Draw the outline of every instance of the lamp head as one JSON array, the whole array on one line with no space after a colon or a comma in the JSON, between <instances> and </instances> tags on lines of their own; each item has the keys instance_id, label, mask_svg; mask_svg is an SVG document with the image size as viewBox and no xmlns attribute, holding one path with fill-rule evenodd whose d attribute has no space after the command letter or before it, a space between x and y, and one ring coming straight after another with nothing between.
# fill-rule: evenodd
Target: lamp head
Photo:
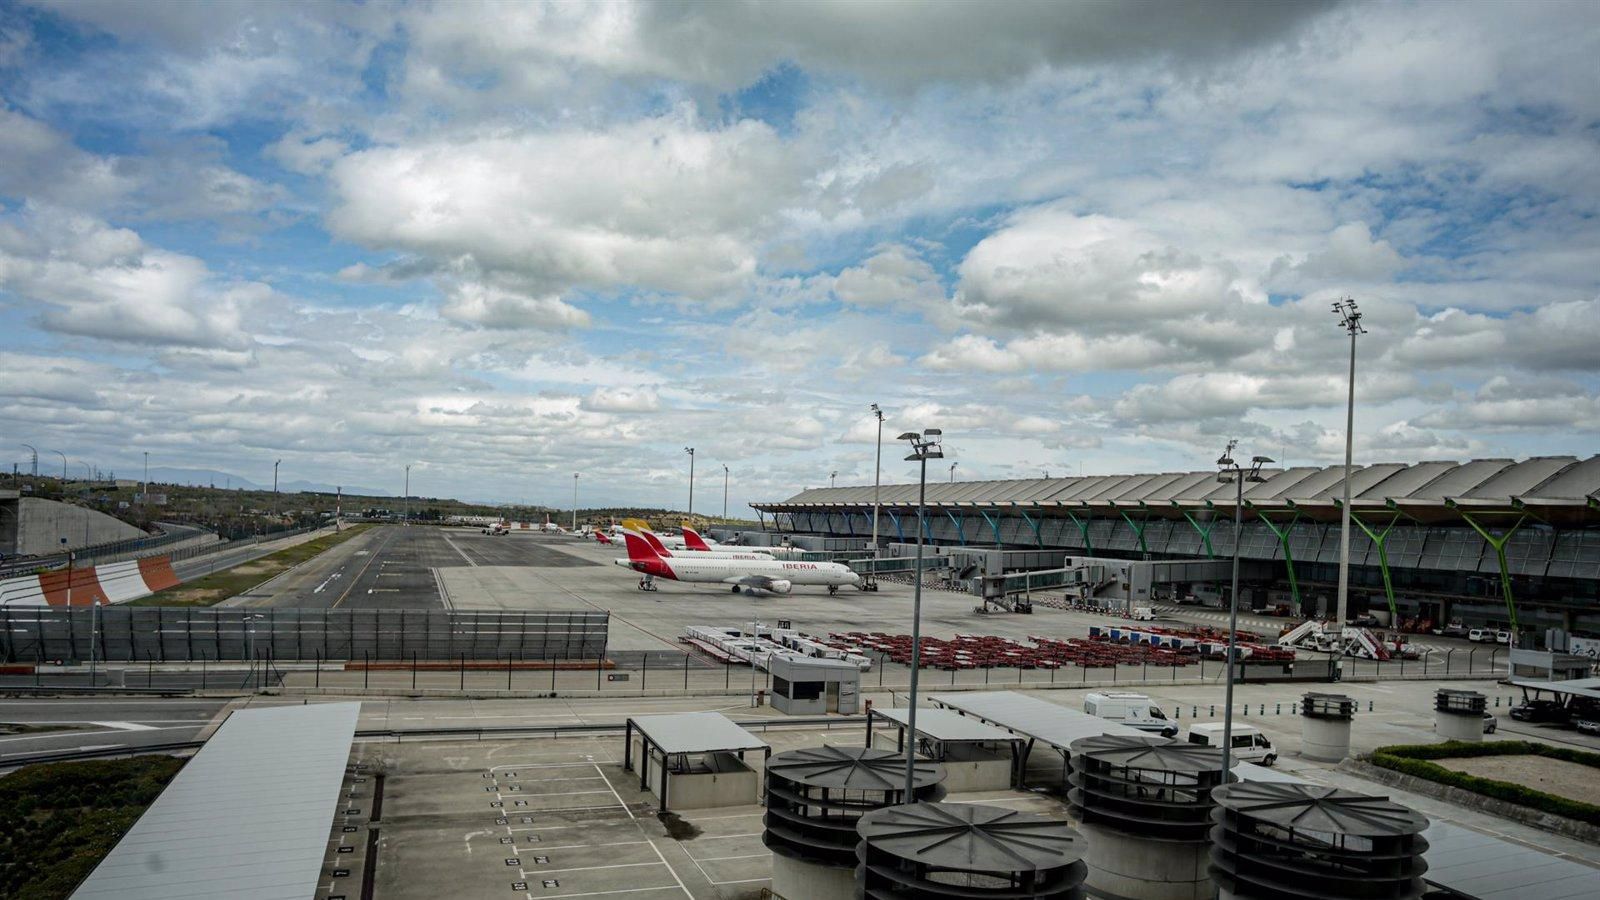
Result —
<instances>
[{"instance_id":1,"label":"lamp head","mask_svg":"<svg viewBox=\"0 0 1600 900\"><path fill-rule=\"evenodd\" d=\"M906 440L914 442L920 440L921 436L920 434L913 432L906 432L898 436L897 440Z\"/></svg>"},{"instance_id":2,"label":"lamp head","mask_svg":"<svg viewBox=\"0 0 1600 900\"><path fill-rule=\"evenodd\" d=\"M1264 456L1254 456L1252 459L1252 463L1258 466L1262 464L1266 464L1275 462L1272 458Z\"/></svg>"},{"instance_id":3,"label":"lamp head","mask_svg":"<svg viewBox=\"0 0 1600 900\"><path fill-rule=\"evenodd\" d=\"M925 429L924 435L930 437L942 436L942 430L937 428Z\"/></svg>"},{"instance_id":4,"label":"lamp head","mask_svg":"<svg viewBox=\"0 0 1600 900\"><path fill-rule=\"evenodd\" d=\"M1234 466L1234 461L1230 456L1224 455L1219 457L1216 464L1220 467L1226 468Z\"/></svg>"}]
</instances>

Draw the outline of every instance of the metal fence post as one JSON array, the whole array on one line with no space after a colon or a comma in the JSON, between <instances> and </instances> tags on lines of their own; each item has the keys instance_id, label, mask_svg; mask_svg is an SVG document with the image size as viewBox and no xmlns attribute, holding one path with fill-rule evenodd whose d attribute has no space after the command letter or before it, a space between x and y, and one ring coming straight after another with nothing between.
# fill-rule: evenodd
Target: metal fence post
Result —
<instances>
[{"instance_id":1,"label":"metal fence post","mask_svg":"<svg viewBox=\"0 0 1600 900\"><path fill-rule=\"evenodd\" d=\"M684 666L683 670L684 678L684 690L688 691L689 684L690 654L687 652L684 653Z\"/></svg>"},{"instance_id":2,"label":"metal fence post","mask_svg":"<svg viewBox=\"0 0 1600 900\"><path fill-rule=\"evenodd\" d=\"M512 656L508 652L507 661L507 692L511 691L512 687Z\"/></svg>"},{"instance_id":3,"label":"metal fence post","mask_svg":"<svg viewBox=\"0 0 1600 900\"><path fill-rule=\"evenodd\" d=\"M602 672L603 660L600 656L596 656L596 687L597 691L602 690L601 676Z\"/></svg>"},{"instance_id":4,"label":"metal fence post","mask_svg":"<svg viewBox=\"0 0 1600 900\"><path fill-rule=\"evenodd\" d=\"M642 694L645 690L645 684L647 680L648 664L648 650L642 658L641 667L641 677L640 682Z\"/></svg>"},{"instance_id":5,"label":"metal fence post","mask_svg":"<svg viewBox=\"0 0 1600 900\"><path fill-rule=\"evenodd\" d=\"M206 658L203 654L201 657L201 673L202 677L201 682L201 689L205 691L207 682L206 679Z\"/></svg>"},{"instance_id":6,"label":"metal fence post","mask_svg":"<svg viewBox=\"0 0 1600 900\"><path fill-rule=\"evenodd\" d=\"M555 696L557 689L557 663L555 659L549 660L551 675L551 694Z\"/></svg>"},{"instance_id":7,"label":"metal fence post","mask_svg":"<svg viewBox=\"0 0 1600 900\"><path fill-rule=\"evenodd\" d=\"M463 653L460 657L460 661L459 676L460 674L459 690L464 693L465 669L465 654Z\"/></svg>"},{"instance_id":8,"label":"metal fence post","mask_svg":"<svg viewBox=\"0 0 1600 900\"><path fill-rule=\"evenodd\" d=\"M363 690L368 689L370 678L370 662L368 658L368 651L363 650Z\"/></svg>"},{"instance_id":9,"label":"metal fence post","mask_svg":"<svg viewBox=\"0 0 1600 900\"><path fill-rule=\"evenodd\" d=\"M320 650L314 651L316 662L315 660L314 687L320 689L320 669L321 661Z\"/></svg>"},{"instance_id":10,"label":"metal fence post","mask_svg":"<svg viewBox=\"0 0 1600 900\"><path fill-rule=\"evenodd\" d=\"M725 690L727 690L731 684L731 661L725 659Z\"/></svg>"}]
</instances>

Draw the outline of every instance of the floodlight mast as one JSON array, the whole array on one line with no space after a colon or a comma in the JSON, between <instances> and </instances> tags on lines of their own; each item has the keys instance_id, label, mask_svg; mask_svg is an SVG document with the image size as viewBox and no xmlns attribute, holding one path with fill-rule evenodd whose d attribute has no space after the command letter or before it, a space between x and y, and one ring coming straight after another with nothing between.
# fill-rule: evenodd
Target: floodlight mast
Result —
<instances>
[{"instance_id":1,"label":"floodlight mast","mask_svg":"<svg viewBox=\"0 0 1600 900\"><path fill-rule=\"evenodd\" d=\"M871 403L870 408L877 421L876 453L873 501L872 541L872 554L875 559L878 555L879 517L883 425L884 415L878 403Z\"/></svg>"},{"instance_id":2,"label":"floodlight mast","mask_svg":"<svg viewBox=\"0 0 1600 900\"><path fill-rule=\"evenodd\" d=\"M1363 316L1353 298L1346 297L1332 303L1332 311L1340 317L1340 324L1349 334L1350 342L1345 453L1342 491L1340 551L1336 600L1336 613L1332 629L1337 638L1338 655L1335 662L1336 667L1341 668L1345 647L1343 632L1348 613L1351 507L1351 480L1353 465L1353 419L1355 390L1356 338L1366 332L1361 322Z\"/></svg>"},{"instance_id":3,"label":"floodlight mast","mask_svg":"<svg viewBox=\"0 0 1600 900\"><path fill-rule=\"evenodd\" d=\"M1262 465L1274 461L1269 457L1253 456L1249 470L1242 469L1232 457L1238 440L1230 440L1225 450L1216 462L1220 469L1218 480L1222 482L1234 482L1236 486L1236 501L1234 509L1234 533L1232 565L1232 584L1229 603L1229 623L1226 654L1224 734L1222 744L1222 781L1225 785L1230 780L1234 685L1237 662L1237 640L1238 604L1242 526L1243 485L1246 481L1261 482L1266 480L1260 473Z\"/></svg>"},{"instance_id":4,"label":"floodlight mast","mask_svg":"<svg viewBox=\"0 0 1600 900\"><path fill-rule=\"evenodd\" d=\"M908 441L913 452L904 459L919 462L918 527L914 571L911 665L907 729L911 739L907 741L905 769L905 800L913 802L914 769L916 750L916 726L920 661L920 614L924 550L927 460L943 458L942 448L938 439L943 433L938 429L926 429L923 433L905 432L898 439Z\"/></svg>"}]
</instances>

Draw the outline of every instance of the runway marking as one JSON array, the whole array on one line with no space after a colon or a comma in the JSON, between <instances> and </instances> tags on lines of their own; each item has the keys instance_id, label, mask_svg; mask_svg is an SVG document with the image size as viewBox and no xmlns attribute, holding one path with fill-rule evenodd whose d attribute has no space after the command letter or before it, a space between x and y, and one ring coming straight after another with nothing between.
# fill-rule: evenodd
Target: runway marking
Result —
<instances>
[{"instance_id":1,"label":"runway marking","mask_svg":"<svg viewBox=\"0 0 1600 900\"><path fill-rule=\"evenodd\" d=\"M474 561L452 540L448 534L441 534L445 541L451 548L457 552L470 567L477 567L479 564Z\"/></svg>"},{"instance_id":2,"label":"runway marking","mask_svg":"<svg viewBox=\"0 0 1600 900\"><path fill-rule=\"evenodd\" d=\"M87 724L102 726L100 727L125 731L143 731L156 730L154 726L140 724L127 721L91 721Z\"/></svg>"},{"instance_id":3,"label":"runway marking","mask_svg":"<svg viewBox=\"0 0 1600 900\"><path fill-rule=\"evenodd\" d=\"M372 553L345 590L328 608L337 608L348 596L360 579L370 566L373 560L377 558L393 539L393 532L385 536L384 544L380 547L376 553Z\"/></svg>"}]
</instances>

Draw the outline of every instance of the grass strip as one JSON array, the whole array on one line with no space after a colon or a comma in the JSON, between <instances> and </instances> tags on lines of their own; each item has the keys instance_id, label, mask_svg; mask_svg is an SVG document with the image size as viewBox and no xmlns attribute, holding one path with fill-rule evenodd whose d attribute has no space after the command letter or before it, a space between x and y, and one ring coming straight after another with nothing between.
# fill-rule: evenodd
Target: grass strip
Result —
<instances>
[{"instance_id":1,"label":"grass strip","mask_svg":"<svg viewBox=\"0 0 1600 900\"><path fill-rule=\"evenodd\" d=\"M356 525L339 532L332 533L288 547L257 559L242 563L224 571L216 572L126 604L135 606L200 607L210 606L245 592L295 566L313 558L369 529L370 525Z\"/></svg>"},{"instance_id":2,"label":"grass strip","mask_svg":"<svg viewBox=\"0 0 1600 900\"><path fill-rule=\"evenodd\" d=\"M128 759L51 763L24 767L0 779L0 896L12 900L64 900L110 851L184 764L184 760L165 756L143 756Z\"/></svg>"},{"instance_id":3,"label":"grass strip","mask_svg":"<svg viewBox=\"0 0 1600 900\"><path fill-rule=\"evenodd\" d=\"M1600 806L1547 793L1516 784L1459 772L1438 764L1433 760L1506 756L1540 756L1600 769L1600 753L1525 741L1496 741L1492 742L1449 742L1427 745L1400 745L1377 748L1371 755L1371 764L1415 777L1594 825L1600 825Z\"/></svg>"}]
</instances>

